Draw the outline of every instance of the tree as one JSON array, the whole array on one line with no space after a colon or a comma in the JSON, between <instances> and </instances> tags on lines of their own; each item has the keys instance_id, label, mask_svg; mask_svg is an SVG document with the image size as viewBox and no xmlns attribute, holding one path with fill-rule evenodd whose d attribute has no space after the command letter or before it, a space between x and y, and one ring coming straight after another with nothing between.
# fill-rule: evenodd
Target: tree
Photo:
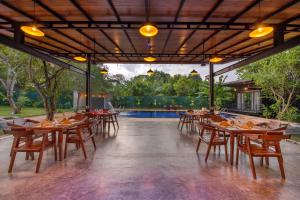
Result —
<instances>
[{"instance_id":1,"label":"tree","mask_svg":"<svg viewBox=\"0 0 300 200\"><path fill-rule=\"evenodd\" d=\"M263 92L267 97L272 99L276 101L275 106L278 119L282 119L292 105L295 100L299 98L300 80L300 47L296 47L296 48L288 50L260 61L252 64L246 67L241 68L238 72L239 76L244 79L253 80L257 86L261 87Z\"/></svg>"},{"instance_id":2,"label":"tree","mask_svg":"<svg viewBox=\"0 0 300 200\"><path fill-rule=\"evenodd\" d=\"M46 115L48 120L53 120L55 111L56 111L56 100L60 78L61 75L64 70L64 68L59 68L59 69L54 65L38 59L31 57L30 56L28 67L28 72L29 78L37 91L43 100L44 107L46 111Z\"/></svg>"},{"instance_id":3,"label":"tree","mask_svg":"<svg viewBox=\"0 0 300 200\"><path fill-rule=\"evenodd\" d=\"M17 106L15 101L14 98L15 87L17 83L22 70L24 69L26 63L27 55L9 48L5 47L1 45L0 48L0 81L5 91L5 95L14 114L19 113L21 109L21 106Z\"/></svg>"}]
</instances>

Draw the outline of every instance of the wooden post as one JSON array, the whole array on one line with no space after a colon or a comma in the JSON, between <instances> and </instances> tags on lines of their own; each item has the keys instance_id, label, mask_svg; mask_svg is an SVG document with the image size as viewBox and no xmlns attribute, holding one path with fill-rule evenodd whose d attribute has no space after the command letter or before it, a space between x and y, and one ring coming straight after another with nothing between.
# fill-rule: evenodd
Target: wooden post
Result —
<instances>
[{"instance_id":1,"label":"wooden post","mask_svg":"<svg viewBox=\"0 0 300 200\"><path fill-rule=\"evenodd\" d=\"M213 63L210 63L209 66L209 108L212 109L214 108L214 72Z\"/></svg>"},{"instance_id":2,"label":"wooden post","mask_svg":"<svg viewBox=\"0 0 300 200\"><path fill-rule=\"evenodd\" d=\"M91 90L90 86L91 88L91 57L89 53L87 56L87 62L86 79L86 112L89 112L90 110Z\"/></svg>"}]
</instances>

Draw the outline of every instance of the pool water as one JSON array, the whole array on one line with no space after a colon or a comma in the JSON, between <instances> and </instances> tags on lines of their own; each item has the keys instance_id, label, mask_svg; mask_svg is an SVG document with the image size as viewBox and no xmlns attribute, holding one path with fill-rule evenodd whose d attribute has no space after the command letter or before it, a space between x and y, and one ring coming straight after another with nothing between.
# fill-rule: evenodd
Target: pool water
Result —
<instances>
[{"instance_id":1,"label":"pool water","mask_svg":"<svg viewBox=\"0 0 300 200\"><path fill-rule=\"evenodd\" d=\"M120 116L124 117L137 118L179 118L179 112L173 111L129 111L127 112L122 112L121 111Z\"/></svg>"},{"instance_id":2,"label":"pool water","mask_svg":"<svg viewBox=\"0 0 300 200\"><path fill-rule=\"evenodd\" d=\"M179 118L179 113L183 113L185 112L169 111L128 111L126 112L122 112L121 111L120 116L124 117L135 118ZM226 113L220 113L219 115L224 118L229 119L237 117L235 116L237 115Z\"/></svg>"}]
</instances>

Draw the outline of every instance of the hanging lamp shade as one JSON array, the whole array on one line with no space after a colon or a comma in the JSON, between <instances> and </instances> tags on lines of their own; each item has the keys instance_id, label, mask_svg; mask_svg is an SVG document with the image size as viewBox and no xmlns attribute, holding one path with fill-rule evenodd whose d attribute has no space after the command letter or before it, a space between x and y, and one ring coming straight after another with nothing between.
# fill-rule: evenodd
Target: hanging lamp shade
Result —
<instances>
[{"instance_id":1,"label":"hanging lamp shade","mask_svg":"<svg viewBox=\"0 0 300 200\"><path fill-rule=\"evenodd\" d=\"M139 28L139 30L140 34L145 37L152 37L158 34L158 28L154 25L149 22L144 24Z\"/></svg>"},{"instance_id":2,"label":"hanging lamp shade","mask_svg":"<svg viewBox=\"0 0 300 200\"><path fill-rule=\"evenodd\" d=\"M79 62L83 62L87 60L85 57L80 56L76 56L74 57L73 58L73 59L79 61Z\"/></svg>"},{"instance_id":3,"label":"hanging lamp shade","mask_svg":"<svg viewBox=\"0 0 300 200\"><path fill-rule=\"evenodd\" d=\"M45 33L39 29L36 25L23 25L25 26L21 26L21 30L26 33L33 36L41 37L45 36Z\"/></svg>"},{"instance_id":4,"label":"hanging lamp shade","mask_svg":"<svg viewBox=\"0 0 300 200\"><path fill-rule=\"evenodd\" d=\"M249 33L249 37L254 38L262 37L267 35L273 32L274 28L270 26L266 26L260 25L258 27Z\"/></svg>"},{"instance_id":5,"label":"hanging lamp shade","mask_svg":"<svg viewBox=\"0 0 300 200\"><path fill-rule=\"evenodd\" d=\"M154 73L154 71L150 68L147 72L148 77L149 76L152 76Z\"/></svg>"},{"instance_id":6,"label":"hanging lamp shade","mask_svg":"<svg viewBox=\"0 0 300 200\"><path fill-rule=\"evenodd\" d=\"M108 75L108 70L104 67L103 66L100 70L100 74L106 75L107 73Z\"/></svg>"},{"instance_id":7,"label":"hanging lamp shade","mask_svg":"<svg viewBox=\"0 0 300 200\"><path fill-rule=\"evenodd\" d=\"M190 75L195 76L199 75L197 71L194 69L190 72Z\"/></svg>"},{"instance_id":8,"label":"hanging lamp shade","mask_svg":"<svg viewBox=\"0 0 300 200\"><path fill-rule=\"evenodd\" d=\"M208 60L213 63L217 63L222 61L223 59L223 58L216 56L213 57Z\"/></svg>"},{"instance_id":9,"label":"hanging lamp shade","mask_svg":"<svg viewBox=\"0 0 300 200\"><path fill-rule=\"evenodd\" d=\"M153 62L157 60L155 57L148 56L150 57L146 57L145 56L144 61L149 62Z\"/></svg>"}]
</instances>

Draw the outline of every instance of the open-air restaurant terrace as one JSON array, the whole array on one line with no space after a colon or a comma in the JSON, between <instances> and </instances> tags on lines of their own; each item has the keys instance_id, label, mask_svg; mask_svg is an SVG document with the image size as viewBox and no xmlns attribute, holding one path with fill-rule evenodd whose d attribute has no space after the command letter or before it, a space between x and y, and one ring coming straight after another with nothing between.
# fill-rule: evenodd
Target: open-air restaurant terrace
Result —
<instances>
[{"instance_id":1,"label":"open-air restaurant terrace","mask_svg":"<svg viewBox=\"0 0 300 200\"><path fill-rule=\"evenodd\" d=\"M300 127L300 48L300 0L143 0L101 0L97 1L77 0L50 1L46 0L5 0L0 3L0 200L71 199L150 199L156 200L229 199L298 199L300 195L300 147L299 143ZM145 74L138 74L140 69L144 70Z\"/></svg>"}]
</instances>

